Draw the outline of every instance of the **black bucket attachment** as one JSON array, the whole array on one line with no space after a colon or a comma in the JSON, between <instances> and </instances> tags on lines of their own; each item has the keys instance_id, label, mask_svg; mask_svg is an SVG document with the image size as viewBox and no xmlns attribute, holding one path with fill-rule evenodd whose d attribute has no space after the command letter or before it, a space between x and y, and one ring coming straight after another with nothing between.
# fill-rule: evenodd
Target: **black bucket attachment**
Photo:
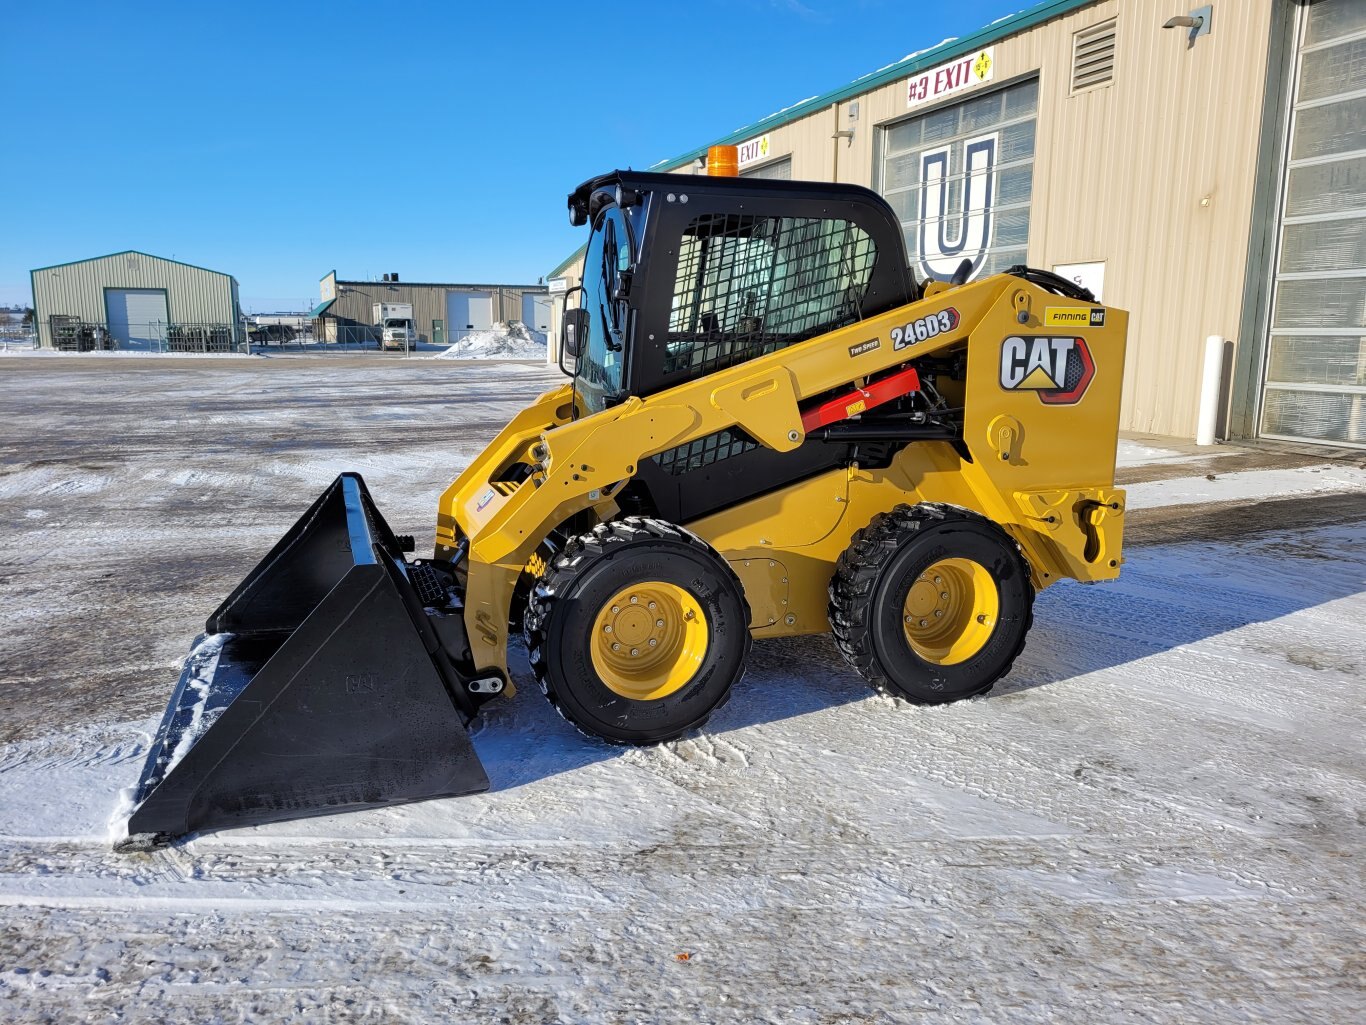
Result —
<instances>
[{"instance_id":1,"label":"black bucket attachment","mask_svg":"<svg viewBox=\"0 0 1366 1025\"><path fill-rule=\"evenodd\" d=\"M215 613L188 658L133 795L126 847L155 845L192 831L260 823L482 791L490 785L465 728L475 708L453 663L464 655L464 629L458 609L427 610L410 576L431 568L405 562L398 541L377 511L359 474L340 475Z\"/></svg>"}]
</instances>

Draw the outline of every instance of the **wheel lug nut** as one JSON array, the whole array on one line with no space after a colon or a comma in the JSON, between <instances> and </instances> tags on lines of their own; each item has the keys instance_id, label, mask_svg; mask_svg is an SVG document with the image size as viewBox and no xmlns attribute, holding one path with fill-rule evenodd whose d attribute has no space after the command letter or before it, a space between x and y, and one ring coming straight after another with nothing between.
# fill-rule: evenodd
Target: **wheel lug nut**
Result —
<instances>
[{"instance_id":1,"label":"wheel lug nut","mask_svg":"<svg viewBox=\"0 0 1366 1025\"><path fill-rule=\"evenodd\" d=\"M613 627L609 624L603 627L603 632L609 634L613 632Z\"/></svg>"},{"instance_id":2,"label":"wheel lug nut","mask_svg":"<svg viewBox=\"0 0 1366 1025\"><path fill-rule=\"evenodd\" d=\"M615 641L612 645L612 651L620 651L621 647L620 643L615 643Z\"/></svg>"},{"instance_id":3,"label":"wheel lug nut","mask_svg":"<svg viewBox=\"0 0 1366 1025\"><path fill-rule=\"evenodd\" d=\"M915 621L912 616L908 615L904 617L906 624L911 624Z\"/></svg>"},{"instance_id":4,"label":"wheel lug nut","mask_svg":"<svg viewBox=\"0 0 1366 1025\"><path fill-rule=\"evenodd\" d=\"M948 592L941 592L940 598L945 601L949 600L950 596Z\"/></svg>"},{"instance_id":5,"label":"wheel lug nut","mask_svg":"<svg viewBox=\"0 0 1366 1025\"><path fill-rule=\"evenodd\" d=\"M941 577L937 576L933 577L935 585L936 584L938 584L942 583Z\"/></svg>"},{"instance_id":6,"label":"wheel lug nut","mask_svg":"<svg viewBox=\"0 0 1366 1025\"><path fill-rule=\"evenodd\" d=\"M655 638L650 638L648 643L652 648L658 644L658 640Z\"/></svg>"},{"instance_id":7,"label":"wheel lug nut","mask_svg":"<svg viewBox=\"0 0 1366 1025\"><path fill-rule=\"evenodd\" d=\"M639 648L632 648L629 653L633 656L639 656Z\"/></svg>"},{"instance_id":8,"label":"wheel lug nut","mask_svg":"<svg viewBox=\"0 0 1366 1025\"><path fill-rule=\"evenodd\" d=\"M665 625L665 621L662 619L657 619L655 623L656 627L662 629Z\"/></svg>"},{"instance_id":9,"label":"wheel lug nut","mask_svg":"<svg viewBox=\"0 0 1366 1025\"><path fill-rule=\"evenodd\" d=\"M936 618L943 616L943 610L935 610L934 614Z\"/></svg>"},{"instance_id":10,"label":"wheel lug nut","mask_svg":"<svg viewBox=\"0 0 1366 1025\"><path fill-rule=\"evenodd\" d=\"M639 601L638 596L632 595L630 598L630 604L638 604Z\"/></svg>"},{"instance_id":11,"label":"wheel lug nut","mask_svg":"<svg viewBox=\"0 0 1366 1025\"><path fill-rule=\"evenodd\" d=\"M928 625L928 621L922 618L919 622L920 627L925 627Z\"/></svg>"},{"instance_id":12,"label":"wheel lug nut","mask_svg":"<svg viewBox=\"0 0 1366 1025\"><path fill-rule=\"evenodd\" d=\"M619 606L614 605L611 609L612 613L616 614L621 611Z\"/></svg>"},{"instance_id":13,"label":"wheel lug nut","mask_svg":"<svg viewBox=\"0 0 1366 1025\"><path fill-rule=\"evenodd\" d=\"M648 603L648 609L652 610L656 609L656 602L652 601Z\"/></svg>"}]
</instances>

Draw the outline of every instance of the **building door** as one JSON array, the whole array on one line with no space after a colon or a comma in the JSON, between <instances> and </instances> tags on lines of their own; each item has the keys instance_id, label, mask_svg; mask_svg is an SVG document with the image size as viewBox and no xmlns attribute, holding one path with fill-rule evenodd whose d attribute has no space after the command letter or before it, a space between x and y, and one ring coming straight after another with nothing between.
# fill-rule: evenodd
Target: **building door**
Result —
<instances>
[{"instance_id":1,"label":"building door","mask_svg":"<svg viewBox=\"0 0 1366 1025\"><path fill-rule=\"evenodd\" d=\"M168 323L167 292L162 289L112 289L105 290L107 324L111 337L120 348L144 349L160 349L166 339Z\"/></svg>"},{"instance_id":2,"label":"building door","mask_svg":"<svg viewBox=\"0 0 1366 1025\"><path fill-rule=\"evenodd\" d=\"M441 319L434 319L432 322L432 340L435 345L446 345L446 336L445 321Z\"/></svg>"},{"instance_id":3,"label":"building door","mask_svg":"<svg viewBox=\"0 0 1366 1025\"><path fill-rule=\"evenodd\" d=\"M454 291L447 293L447 318L454 336L458 338L464 333L475 330L488 330L493 325L493 298L491 292Z\"/></svg>"},{"instance_id":4,"label":"building door","mask_svg":"<svg viewBox=\"0 0 1366 1025\"><path fill-rule=\"evenodd\" d=\"M1026 261L1038 101L1038 81L1029 81L946 106L892 125L882 132L880 190L897 213L904 231L911 271L919 279L950 280L963 258L972 261L971 280Z\"/></svg>"},{"instance_id":5,"label":"building door","mask_svg":"<svg viewBox=\"0 0 1366 1025\"><path fill-rule=\"evenodd\" d=\"M522 294L522 320L539 341L545 341L550 330L551 320L551 300L549 294L526 292Z\"/></svg>"},{"instance_id":6,"label":"building door","mask_svg":"<svg viewBox=\"0 0 1366 1025\"><path fill-rule=\"evenodd\" d=\"M1282 194L1261 415L1262 436L1366 447L1366 4L1358 0L1322 0L1300 11Z\"/></svg>"}]
</instances>

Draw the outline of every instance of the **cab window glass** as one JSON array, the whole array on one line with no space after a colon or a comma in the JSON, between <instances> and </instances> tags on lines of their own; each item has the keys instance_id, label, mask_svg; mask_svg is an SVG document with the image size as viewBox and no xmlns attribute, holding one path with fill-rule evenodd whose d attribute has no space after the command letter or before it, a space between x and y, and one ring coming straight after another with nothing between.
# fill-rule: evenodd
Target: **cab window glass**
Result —
<instances>
[{"instance_id":1,"label":"cab window glass","mask_svg":"<svg viewBox=\"0 0 1366 1025\"><path fill-rule=\"evenodd\" d=\"M858 320L877 255L871 238L853 222L835 219L708 214L694 219L683 234L670 312L665 371L694 378L771 352Z\"/></svg>"},{"instance_id":2,"label":"cab window glass","mask_svg":"<svg viewBox=\"0 0 1366 1025\"><path fill-rule=\"evenodd\" d=\"M613 206L603 212L592 234L585 254L583 302L588 313L588 330L577 366L576 385L587 409L592 412L604 410L621 389L629 310L624 300L614 299L623 272L629 272L633 265L631 236L620 210Z\"/></svg>"}]
</instances>

